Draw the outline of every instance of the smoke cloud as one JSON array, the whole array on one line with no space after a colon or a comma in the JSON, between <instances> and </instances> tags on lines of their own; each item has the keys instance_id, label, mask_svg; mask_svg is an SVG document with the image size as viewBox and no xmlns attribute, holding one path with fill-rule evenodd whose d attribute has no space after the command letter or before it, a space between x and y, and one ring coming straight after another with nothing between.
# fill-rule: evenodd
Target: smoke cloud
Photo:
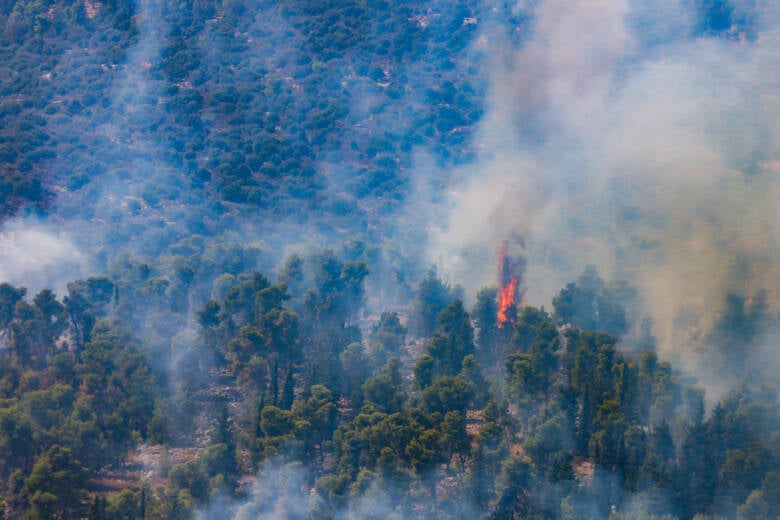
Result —
<instances>
[{"instance_id":1,"label":"smoke cloud","mask_svg":"<svg viewBox=\"0 0 780 520\"><path fill-rule=\"evenodd\" d=\"M67 234L40 223L21 219L5 222L0 231L0 279L13 285L26 287L30 296L47 287L60 295L65 294L67 282L80 277L87 271L89 262Z\"/></svg>"},{"instance_id":2,"label":"smoke cloud","mask_svg":"<svg viewBox=\"0 0 780 520\"><path fill-rule=\"evenodd\" d=\"M448 197L446 215L431 233L430 256L455 280L472 280L471 290L494 282L497 243L513 235L522 236L528 264L525 278L527 302L546 305L558 289L592 264L607 278L624 278L635 283L653 320L660 350L668 356L686 358L681 346L705 338L720 316L728 293L747 298L763 288L769 305L777 311L780 179L777 152L779 46L777 9L733 3L728 22L712 20L686 2L576 1L548 0L530 5L531 20L521 47L507 53L498 31L486 30L480 41L491 58L491 93L478 137L479 160L459 173L465 179Z\"/></svg>"}]
</instances>

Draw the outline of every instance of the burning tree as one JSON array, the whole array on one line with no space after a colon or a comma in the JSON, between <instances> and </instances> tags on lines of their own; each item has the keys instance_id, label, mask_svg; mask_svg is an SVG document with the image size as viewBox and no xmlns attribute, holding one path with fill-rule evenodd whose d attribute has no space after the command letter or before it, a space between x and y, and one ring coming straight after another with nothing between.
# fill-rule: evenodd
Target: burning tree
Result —
<instances>
[{"instance_id":1,"label":"burning tree","mask_svg":"<svg viewBox=\"0 0 780 520\"><path fill-rule=\"evenodd\" d=\"M511 257L507 254L507 249L506 244L502 244L499 249L498 280L498 304L497 319L498 327L502 328L508 323L513 324L515 320L517 311L516 307L520 297L519 288L519 284L522 278L522 271L525 265L523 256Z\"/></svg>"}]
</instances>

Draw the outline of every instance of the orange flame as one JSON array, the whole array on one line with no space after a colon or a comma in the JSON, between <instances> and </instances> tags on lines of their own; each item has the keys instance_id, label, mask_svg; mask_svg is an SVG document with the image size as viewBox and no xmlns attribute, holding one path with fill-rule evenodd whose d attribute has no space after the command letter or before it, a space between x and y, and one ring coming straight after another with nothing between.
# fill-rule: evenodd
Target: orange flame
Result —
<instances>
[{"instance_id":1,"label":"orange flame","mask_svg":"<svg viewBox=\"0 0 780 520\"><path fill-rule=\"evenodd\" d=\"M510 281L506 286L499 289L498 302L498 311L497 316L499 328L503 328L504 325L512 321L511 319L507 314L508 309L515 303L515 298L517 286L517 278L510 274Z\"/></svg>"},{"instance_id":2,"label":"orange flame","mask_svg":"<svg viewBox=\"0 0 780 520\"><path fill-rule=\"evenodd\" d=\"M497 320L499 328L503 328L507 323L513 322L512 317L508 315L509 308L514 305L516 301L518 280L511 272L511 267L510 262L506 255L505 247L502 245L499 250L499 284L498 305Z\"/></svg>"}]
</instances>

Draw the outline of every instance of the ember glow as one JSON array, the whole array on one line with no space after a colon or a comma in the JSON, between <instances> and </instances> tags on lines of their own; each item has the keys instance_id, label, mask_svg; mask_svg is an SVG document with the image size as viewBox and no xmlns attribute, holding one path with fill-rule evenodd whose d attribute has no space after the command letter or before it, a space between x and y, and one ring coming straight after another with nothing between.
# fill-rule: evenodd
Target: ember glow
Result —
<instances>
[{"instance_id":1,"label":"ember glow","mask_svg":"<svg viewBox=\"0 0 780 520\"><path fill-rule=\"evenodd\" d=\"M515 305L517 297L518 279L512 272L511 260L507 257L505 246L502 245L499 251L499 282L498 305L497 319L499 328L503 328L506 323L513 323L514 317L510 310Z\"/></svg>"}]
</instances>

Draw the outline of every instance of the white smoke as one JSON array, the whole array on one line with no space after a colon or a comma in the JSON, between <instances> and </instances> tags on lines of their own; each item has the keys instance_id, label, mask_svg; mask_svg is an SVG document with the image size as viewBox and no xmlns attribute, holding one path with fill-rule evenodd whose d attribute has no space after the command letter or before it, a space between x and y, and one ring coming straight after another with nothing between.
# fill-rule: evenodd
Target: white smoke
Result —
<instances>
[{"instance_id":1,"label":"white smoke","mask_svg":"<svg viewBox=\"0 0 780 520\"><path fill-rule=\"evenodd\" d=\"M32 222L21 219L7 221L0 229L0 282L6 282L12 285L26 287L30 296L43 289L50 288L60 295L65 293L67 282L83 276L88 268L87 259L75 245L67 233L36 222Z\"/></svg>"}]
</instances>

